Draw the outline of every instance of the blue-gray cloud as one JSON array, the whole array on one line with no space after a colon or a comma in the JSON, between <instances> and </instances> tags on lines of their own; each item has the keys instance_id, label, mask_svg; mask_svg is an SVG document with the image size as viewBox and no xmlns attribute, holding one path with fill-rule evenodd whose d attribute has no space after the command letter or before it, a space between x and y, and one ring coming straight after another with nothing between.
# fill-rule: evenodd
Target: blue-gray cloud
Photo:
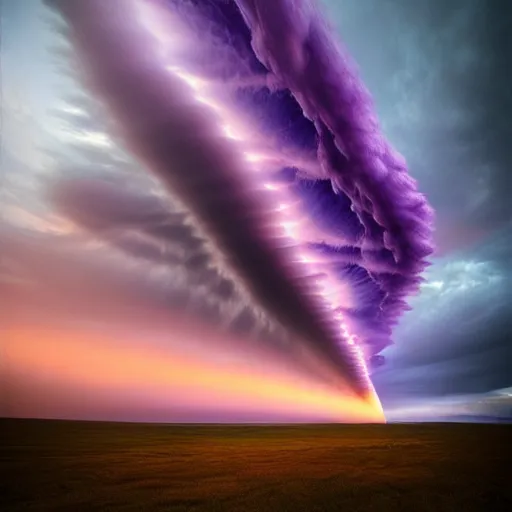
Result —
<instances>
[{"instance_id":1,"label":"blue-gray cloud","mask_svg":"<svg viewBox=\"0 0 512 512\"><path fill-rule=\"evenodd\" d=\"M508 148L511 137L512 89L508 69L512 56L511 6L507 1L483 2L476 0L429 1L323 0L325 5L354 55L375 101L387 135L407 157L411 170L436 209L438 254L426 275L428 279L419 297L412 301L413 311L406 314L394 335L395 345L385 352L387 364L375 371L374 379L386 407L430 401L430 407L449 410L445 397L483 393L512 385L512 326L511 275L512 249L511 154Z\"/></svg>"}]
</instances>

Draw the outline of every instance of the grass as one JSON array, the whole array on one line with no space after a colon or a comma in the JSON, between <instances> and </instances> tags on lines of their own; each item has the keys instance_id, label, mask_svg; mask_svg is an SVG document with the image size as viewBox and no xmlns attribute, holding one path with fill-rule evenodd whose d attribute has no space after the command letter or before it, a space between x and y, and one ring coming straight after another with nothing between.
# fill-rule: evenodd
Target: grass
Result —
<instances>
[{"instance_id":1,"label":"grass","mask_svg":"<svg viewBox=\"0 0 512 512\"><path fill-rule=\"evenodd\" d=\"M0 419L0 510L10 511L177 511L289 512L358 511L441 511L512 510L512 477L508 476L512 452L512 426L506 425L448 424L273 426L225 426L159 425Z\"/></svg>"}]
</instances>

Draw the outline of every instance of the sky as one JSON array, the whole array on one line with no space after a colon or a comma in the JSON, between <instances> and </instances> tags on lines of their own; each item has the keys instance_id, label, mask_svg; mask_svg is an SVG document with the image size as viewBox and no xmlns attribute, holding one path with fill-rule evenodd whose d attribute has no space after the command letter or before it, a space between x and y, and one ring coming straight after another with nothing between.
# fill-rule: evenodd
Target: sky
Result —
<instances>
[{"instance_id":1,"label":"sky","mask_svg":"<svg viewBox=\"0 0 512 512\"><path fill-rule=\"evenodd\" d=\"M410 300L413 310L405 314L393 334L394 345L384 350L386 362L371 375L388 420L482 419L490 417L512 418L512 305L511 297L512 239L508 142L511 130L507 115L512 112L512 91L507 65L512 57L512 8L507 1L419 0L323 0L324 7L359 66L362 77L373 96L385 134L408 161L410 171L436 211L436 249L419 296ZM21 228L85 239L85 235L46 205L40 188L57 176L63 158L87 177L100 167L131 170L134 162L94 128L70 131L61 99L74 94L77 86L55 70L55 59L48 50L56 40L43 16L52 16L35 0L2 0L2 178L8 182L3 188L4 237L11 242L11 256L3 271L3 283L14 280L13 261L22 250L29 255L27 241L18 235ZM43 303L51 303L35 324L51 331L59 327L47 318L73 314L73 306L79 311L107 288L112 279L112 298L125 305L109 313L125 320L134 306L127 297L133 295L140 315L130 321L131 329L151 329L144 342L158 345L159 333L148 327L156 309L190 300L194 313L224 319L231 325L254 325L255 331L281 339L280 329L253 308L241 290L227 293L231 281L208 266L190 271L135 266L129 284L115 274L121 263L112 262L110 270L90 265L102 241L84 241L92 255L83 261L72 246L61 261L46 241L29 239L38 260L20 262L47 288L59 281L59 274L74 262L91 281L60 278L68 291L65 299L25 291L35 304L11 311L25 320L35 318ZM0 414L11 414L15 403L26 402L14 411L63 414L54 403L34 411L40 401L25 390L27 380L17 371L34 360L20 360L12 337L6 349L10 357L4 384L10 386ZM162 420L172 400L153 390L164 384L155 382L149 388L139 387L139 404L146 403L148 395L160 397L149 415ZM186 258L195 251L196 260L213 255L194 225L188 227ZM332 419L331 395L326 391L315 399L295 393L295 401L283 398L290 410L302 400L325 403L316 417ZM152 250L144 239L124 235L114 240L125 250ZM151 197L160 199L158 185L141 173L132 173ZM146 357L100 342L95 343L110 357ZM63 383L47 381L48 366L32 384L53 391ZM62 355L65 366L85 355L78 339L75 350ZM82 408L67 397L67 414L76 417L88 410L85 397ZM184 258L182 244L159 258ZM159 215L160 202L154 201L140 214ZM199 281L193 300L186 297L194 274ZM117 401L104 395L102 407L109 411ZM286 385L265 377L286 396ZM106 162L99 149L114 155L114 164ZM300 375L301 383L309 390L313 380ZM156 314L154 322L165 327L168 321ZM259 414L257 405L243 414ZM186 215L175 202L176 215ZM303 370L307 358L297 356ZM8 314L0 318L6 330ZM117 417L131 417L124 409ZM80 141L79 155L72 148ZM125 336L116 330L115 340ZM98 321L96 309L89 314ZM236 371L244 373L242 362ZM17 336L31 337L28 331Z\"/></svg>"},{"instance_id":2,"label":"sky","mask_svg":"<svg viewBox=\"0 0 512 512\"><path fill-rule=\"evenodd\" d=\"M512 189L510 174L511 157L507 147L511 129L508 116L512 108L512 90L507 65L512 55L512 12L509 2L450 1L446 2L371 1L326 3L361 69L362 75L373 94L386 132L395 145L407 158L411 170L436 211L436 255L421 294L412 301L413 311L405 315L395 334L395 346L387 350L387 364L373 377L384 403L392 407L423 402L436 410L439 404L451 397L482 396L510 386L512 377L512 325L510 321L511 219L510 193ZM503 399L503 415L510 414L510 405Z\"/></svg>"}]
</instances>

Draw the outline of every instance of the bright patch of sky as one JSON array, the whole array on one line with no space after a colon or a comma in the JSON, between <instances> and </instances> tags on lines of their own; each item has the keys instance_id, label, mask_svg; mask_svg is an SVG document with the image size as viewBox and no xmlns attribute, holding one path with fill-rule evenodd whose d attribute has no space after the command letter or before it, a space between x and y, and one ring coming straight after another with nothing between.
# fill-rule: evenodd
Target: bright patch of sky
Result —
<instances>
[{"instance_id":1,"label":"bright patch of sky","mask_svg":"<svg viewBox=\"0 0 512 512\"><path fill-rule=\"evenodd\" d=\"M46 125L48 108L54 105L67 85L65 80L55 72L53 59L50 52L51 48L56 46L60 38L50 29L52 20L56 17L38 0L7 0L2 5L2 84L4 100L8 102L8 107L12 101L14 108L20 108L26 114L30 114Z\"/></svg>"}]
</instances>

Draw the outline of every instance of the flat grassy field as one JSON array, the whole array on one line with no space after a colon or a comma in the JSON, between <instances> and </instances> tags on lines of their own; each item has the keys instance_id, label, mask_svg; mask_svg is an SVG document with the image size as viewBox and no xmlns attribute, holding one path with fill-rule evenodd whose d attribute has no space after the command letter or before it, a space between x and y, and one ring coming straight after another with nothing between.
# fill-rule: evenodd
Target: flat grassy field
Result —
<instances>
[{"instance_id":1,"label":"flat grassy field","mask_svg":"<svg viewBox=\"0 0 512 512\"><path fill-rule=\"evenodd\" d=\"M464 424L266 426L216 426L160 425L0 419L0 510L8 512L25 511L231 511L235 512L406 511L512 511L512 426Z\"/></svg>"}]
</instances>

